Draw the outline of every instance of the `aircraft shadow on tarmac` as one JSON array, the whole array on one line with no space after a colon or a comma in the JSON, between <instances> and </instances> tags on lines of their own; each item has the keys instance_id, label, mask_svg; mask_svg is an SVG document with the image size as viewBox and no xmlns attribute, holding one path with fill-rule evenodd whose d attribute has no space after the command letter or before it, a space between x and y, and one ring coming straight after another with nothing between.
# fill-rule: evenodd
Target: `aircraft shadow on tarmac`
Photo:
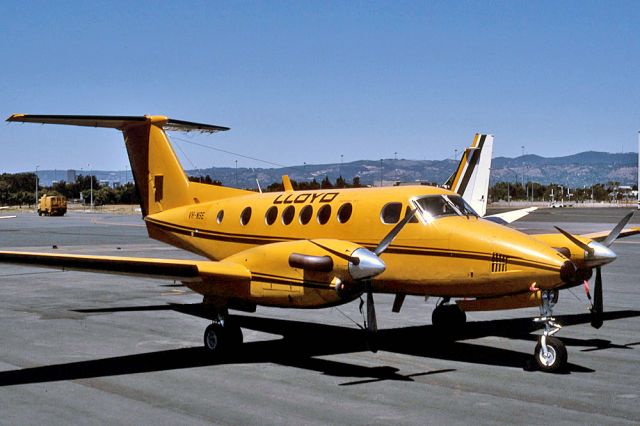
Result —
<instances>
[{"instance_id":1,"label":"aircraft shadow on tarmac","mask_svg":"<svg viewBox=\"0 0 640 426\"><path fill-rule=\"evenodd\" d=\"M280 339L244 343L240 352L223 357L214 357L201 347L175 349L0 372L0 386L72 380L228 364L271 363L318 372L329 376L360 379L340 384L341 386L356 385L388 380L399 381L413 381L413 377L452 372L456 369L444 369L404 375L398 373L399 369L392 366L367 367L340 361L322 359L317 357L368 351L369 347L364 332L360 329L306 322L241 315L233 315L243 328L284 336ZM477 364L530 369L532 361L530 354L507 349L470 343L464 341L489 336L535 341L538 337L531 333L538 328L529 318L468 322L462 332L455 336L443 335L430 325L379 330L376 342L378 350L392 353ZM78 312L90 314L135 311L148 311L169 310L210 319L210 312L201 304L171 304L151 306L74 310ZM591 347L585 351L615 348L631 349L640 342L623 345L614 344L607 340L595 339L584 340L562 337L567 346ZM569 325L589 323L591 319L589 314L557 316L560 324ZM640 316L640 311L632 310L606 312L603 319L610 320ZM594 370L570 363L565 373L578 372L594 372Z\"/></svg>"}]
</instances>

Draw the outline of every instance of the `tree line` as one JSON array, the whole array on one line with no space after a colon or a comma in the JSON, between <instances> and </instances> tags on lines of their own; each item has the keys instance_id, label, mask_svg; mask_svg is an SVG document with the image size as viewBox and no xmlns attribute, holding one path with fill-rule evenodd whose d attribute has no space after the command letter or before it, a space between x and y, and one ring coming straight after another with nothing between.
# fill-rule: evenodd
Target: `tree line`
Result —
<instances>
[{"instance_id":1,"label":"tree line","mask_svg":"<svg viewBox=\"0 0 640 426\"><path fill-rule=\"evenodd\" d=\"M621 190L619 183L611 181L605 184L600 183L585 188L569 188L556 184L543 185L533 182L522 183L504 182L497 182L489 188L489 202L506 201L548 201L552 199L578 202L591 201L597 202L618 201L630 196L628 191ZM49 186L38 185L39 197L43 194L64 196L70 200L82 199L85 204L90 204L92 185L94 205L115 204L139 204L138 192L132 182L114 188L100 183L95 176L77 175L75 182L58 181ZM34 205L36 178L35 173L2 173L0 177L0 205L20 206L25 205ZM316 179L301 181L290 180L295 190L308 190L342 188L356 188L363 187L359 177L355 177L349 182L340 175L333 183L327 175L319 183ZM192 181L215 185L222 185L221 181L213 179L208 175L203 177L188 177ZM274 182L262 189L266 192L275 192L285 190L281 182ZM637 185L633 185L633 190L637 190Z\"/></svg>"},{"instance_id":2,"label":"tree line","mask_svg":"<svg viewBox=\"0 0 640 426\"><path fill-rule=\"evenodd\" d=\"M75 182L58 181L49 186L38 185L38 196L47 195L63 195L69 200L82 200L86 204L90 203L92 188L94 205L115 204L139 204L138 194L133 183L128 183L114 188L100 183L95 176L77 175ZM36 173L20 173L14 174L2 173L0 177L0 205L20 206L25 205L31 206L35 204Z\"/></svg>"},{"instance_id":3,"label":"tree line","mask_svg":"<svg viewBox=\"0 0 640 426\"><path fill-rule=\"evenodd\" d=\"M544 185L533 182L527 182L524 186L522 183L504 182L498 182L489 188L489 202L508 201L540 201L561 200L579 202L603 202L620 201L627 198L631 195L628 190L621 189L619 182L611 181L605 184L599 183L588 187L576 188L571 188L558 184L553 184ZM637 185L633 185L631 190L637 190Z\"/></svg>"}]
</instances>

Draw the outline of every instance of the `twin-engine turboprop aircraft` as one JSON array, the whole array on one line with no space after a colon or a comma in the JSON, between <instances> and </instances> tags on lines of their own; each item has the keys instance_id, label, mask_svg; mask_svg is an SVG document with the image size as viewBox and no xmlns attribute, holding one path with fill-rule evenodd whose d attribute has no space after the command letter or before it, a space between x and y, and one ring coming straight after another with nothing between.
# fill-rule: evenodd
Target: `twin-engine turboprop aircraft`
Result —
<instances>
[{"instance_id":1,"label":"twin-engine turboprop aircraft","mask_svg":"<svg viewBox=\"0 0 640 426\"><path fill-rule=\"evenodd\" d=\"M580 284L594 267L598 269L616 257L608 247L618 236L636 233L637 229L622 231L627 220L605 236L574 236L567 233L533 237L481 218L458 193L442 188L419 186L294 191L286 178L283 193L262 193L189 182L166 136L165 130L219 132L229 128L170 119L164 116L131 117L30 115L14 114L7 121L115 128L123 133L141 203L141 209L150 237L204 256L207 260L183 260L11 252L0 252L0 262L178 280L205 297L203 301L216 319L204 333L204 346L213 352L227 351L242 343L242 332L227 311L231 309L254 311L257 305L290 308L320 308L343 304L367 294L366 329L372 336L377 329L373 293L395 293L394 311L399 311L406 294L442 297L432 316L434 326L460 326L466 321L464 310L509 309L539 305L545 330L535 350L535 359L542 370L555 371L566 365L566 350L561 341L550 336L559 330L551 314L559 289ZM601 280L596 280L594 318L602 311ZM454 298L465 298L459 303L450 303Z\"/></svg>"}]
</instances>

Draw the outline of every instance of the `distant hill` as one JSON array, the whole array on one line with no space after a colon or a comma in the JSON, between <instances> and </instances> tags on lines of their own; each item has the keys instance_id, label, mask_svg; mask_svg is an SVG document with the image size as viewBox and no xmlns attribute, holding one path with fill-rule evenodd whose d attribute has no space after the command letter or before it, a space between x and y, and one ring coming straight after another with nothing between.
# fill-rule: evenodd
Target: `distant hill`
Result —
<instances>
[{"instance_id":1,"label":"distant hill","mask_svg":"<svg viewBox=\"0 0 640 426\"><path fill-rule=\"evenodd\" d=\"M247 188L256 188L256 178L263 187L281 180L282 174L288 174L293 180L302 181L315 179L319 182L327 176L333 181L341 174L348 182L358 175L363 185L379 185L381 179L386 186L398 181L407 182L428 182L443 183L454 170L458 162L451 159L434 160L385 159L381 161L361 160L347 163L309 164L284 168L244 168L218 167L186 171L191 176L210 176L226 185ZM637 185L637 169L638 157L637 153L616 154L601 152L588 151L569 156L548 158L535 155L527 155L514 158L498 157L492 160L491 182L522 180L524 174L525 181L533 181L544 184L556 183L572 187L589 186L596 183L619 182L624 185ZM103 171L97 170L92 172L100 180L112 182L132 181L131 171ZM38 174L43 185L50 185L53 180L66 180L68 171L39 170ZM87 174L87 171L76 171L77 174Z\"/></svg>"},{"instance_id":2,"label":"distant hill","mask_svg":"<svg viewBox=\"0 0 640 426\"><path fill-rule=\"evenodd\" d=\"M519 176L518 180L522 180L523 173L526 181L529 180L544 184L555 183L573 187L589 186L596 183L606 183L610 181L619 182L624 185L630 185L637 184L637 177L638 153L625 153L615 154L603 152L590 151L562 157L547 158L535 155L527 155L514 158L497 157L492 160L491 182L511 180L515 180L515 175Z\"/></svg>"}]
</instances>

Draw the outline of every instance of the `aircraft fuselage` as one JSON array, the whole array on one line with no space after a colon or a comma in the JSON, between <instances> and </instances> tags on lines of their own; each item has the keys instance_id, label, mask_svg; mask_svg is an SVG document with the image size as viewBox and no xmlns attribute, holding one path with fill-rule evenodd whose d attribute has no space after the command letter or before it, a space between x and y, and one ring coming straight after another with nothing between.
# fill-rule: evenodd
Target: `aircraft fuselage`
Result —
<instances>
[{"instance_id":1,"label":"aircraft fuselage","mask_svg":"<svg viewBox=\"0 0 640 426\"><path fill-rule=\"evenodd\" d=\"M326 238L350 241L372 250L408 211L417 207L415 200L425 197L446 195L452 197L457 195L445 189L425 186L404 186L380 188L334 189L253 194L175 208L147 216L146 221L151 237L202 255L212 260L224 259L255 247L272 243ZM373 280L373 288L377 292L456 297L491 297L527 292L535 280L539 288L552 288L562 283L559 272L567 259L552 248L518 231L481 219L474 215L447 215L430 220L418 210L415 220L407 224L381 257L388 268ZM264 284L272 297L271 302L260 296L255 297L260 304L291 306L295 296L308 297L310 291L325 293L323 299L329 304L337 303L332 289L309 289L283 284L275 290L272 284ZM253 289L255 295L266 293ZM207 289L197 288L201 293Z\"/></svg>"}]
</instances>

